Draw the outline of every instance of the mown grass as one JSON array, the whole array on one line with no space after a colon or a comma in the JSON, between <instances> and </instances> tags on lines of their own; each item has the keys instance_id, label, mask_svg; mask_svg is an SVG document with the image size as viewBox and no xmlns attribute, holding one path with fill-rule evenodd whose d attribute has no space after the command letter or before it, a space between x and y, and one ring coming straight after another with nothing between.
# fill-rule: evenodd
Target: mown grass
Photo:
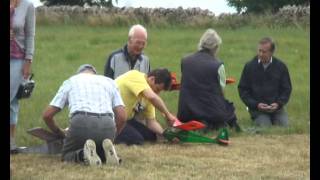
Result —
<instances>
[{"instance_id":1,"label":"mown grass","mask_svg":"<svg viewBox=\"0 0 320 180\"><path fill-rule=\"evenodd\" d=\"M242 137L236 137L232 138L231 145L226 147L210 144L183 144L177 145L165 143L151 144L147 144L143 146L135 146L117 145L116 150L123 160L122 166L114 167L105 165L100 168L92 167L87 167L79 164L67 163L61 162L60 157L51 155L29 155L23 154L12 156L11 160L12 178L14 180L26 179L43 180L57 179L84 180L123 179L141 179L145 180L164 179L180 180L203 179L217 179L232 180L241 179L245 180L268 179L309 179L310 173L310 154L309 147L310 143L308 135L255 135L244 138Z\"/></svg>"},{"instance_id":2,"label":"mown grass","mask_svg":"<svg viewBox=\"0 0 320 180\"><path fill-rule=\"evenodd\" d=\"M252 136L249 131L239 134L231 132L230 137L233 144L228 147L222 147L211 145L173 145L162 144L139 147L119 146L119 150L125 161L124 165L118 168L104 167L103 170L65 164L60 162L58 156L24 155L13 156L11 161L14 171L14 179L104 179L104 177L114 179L172 179L213 179L254 179L308 179L309 173L309 160L310 90L309 86L310 76L310 62L309 47L310 37L309 30L294 28L260 28L244 27L239 29L217 28L217 32L221 35L223 43L219 51L219 57L225 64L227 76L231 76L239 80L244 64L255 55L258 40L264 36L271 36L275 39L277 46L275 55L284 61L288 66L292 81L293 89L287 108L290 120L289 128L279 128L261 129L258 135ZM106 58L112 51L123 46L127 39L128 27L108 27L104 26L94 27L79 25L38 25L36 31L36 44L33 71L35 75L36 86L34 93L30 99L20 101L20 113L17 134L17 144L24 146L36 145L43 142L27 134L26 130L37 126L46 127L41 117L43 111L52 99L62 82L73 74L81 64L88 63L93 64L97 69L99 74L102 74ZM196 51L199 39L206 28L186 28L178 27L158 28L150 27L148 31L149 42L144 52L150 57L152 68L165 67L177 73L178 79L180 79L180 61L182 57ZM228 99L234 102L240 125L245 129L252 126L250 117L239 97L237 89L238 82L226 87L225 94ZM178 91L161 93L161 95L168 107L173 113L177 113ZM57 123L62 127L68 126L68 110L66 109L57 115ZM157 114L161 123L165 125L162 118Z\"/></svg>"}]
</instances>

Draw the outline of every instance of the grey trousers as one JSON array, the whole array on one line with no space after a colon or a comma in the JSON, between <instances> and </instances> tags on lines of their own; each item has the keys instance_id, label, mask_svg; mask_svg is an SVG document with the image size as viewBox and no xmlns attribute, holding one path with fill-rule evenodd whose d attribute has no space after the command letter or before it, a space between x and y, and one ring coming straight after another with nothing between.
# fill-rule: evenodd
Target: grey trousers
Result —
<instances>
[{"instance_id":1,"label":"grey trousers","mask_svg":"<svg viewBox=\"0 0 320 180\"><path fill-rule=\"evenodd\" d=\"M250 110L251 117L256 125L262 127L268 127L273 125L277 125L285 127L289 126L288 125L288 115L284 107L283 107L277 111L272 113L268 113L259 111Z\"/></svg>"},{"instance_id":2,"label":"grey trousers","mask_svg":"<svg viewBox=\"0 0 320 180\"><path fill-rule=\"evenodd\" d=\"M65 140L64 138L64 143L62 151L62 160L64 161L79 162L83 161L83 148L85 143L87 139L91 139L96 142L97 153L103 162L105 162L105 158L104 151L102 145L103 140L107 138L113 141L115 137L116 130L116 126L112 116L112 114L105 116L98 116L100 117L95 116L80 114L76 114L71 118L70 123L69 129L67 133Z\"/></svg>"}]
</instances>

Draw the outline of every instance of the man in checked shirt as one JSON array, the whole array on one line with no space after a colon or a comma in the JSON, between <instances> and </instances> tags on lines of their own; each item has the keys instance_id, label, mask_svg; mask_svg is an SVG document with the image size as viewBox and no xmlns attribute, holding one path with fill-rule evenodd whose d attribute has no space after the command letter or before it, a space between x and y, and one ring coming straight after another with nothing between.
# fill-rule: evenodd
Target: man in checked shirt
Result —
<instances>
[{"instance_id":1,"label":"man in checked shirt","mask_svg":"<svg viewBox=\"0 0 320 180\"><path fill-rule=\"evenodd\" d=\"M88 64L84 64L79 67L77 74L64 81L57 93L43 114L43 118L50 130L64 138L65 136L62 154L62 161L83 162L88 165L101 165L102 163L118 165L121 162L112 143L116 135L120 133L124 126L126 118L126 114L123 102L115 83L112 79L96 74L97 73L94 67ZM57 113L63 109L66 104L69 108L70 125L68 131L65 131L57 126L55 122L54 117Z\"/></svg>"}]
</instances>

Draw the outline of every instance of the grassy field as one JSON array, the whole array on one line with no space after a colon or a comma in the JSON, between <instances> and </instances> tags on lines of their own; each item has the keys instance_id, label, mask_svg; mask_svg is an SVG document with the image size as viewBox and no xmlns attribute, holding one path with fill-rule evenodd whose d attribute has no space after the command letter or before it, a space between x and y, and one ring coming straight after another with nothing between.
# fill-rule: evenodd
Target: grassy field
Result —
<instances>
[{"instance_id":1,"label":"grassy field","mask_svg":"<svg viewBox=\"0 0 320 180\"><path fill-rule=\"evenodd\" d=\"M58 157L35 155L19 155L11 158L14 179L51 179L103 179L107 177L113 179L233 179L309 179L309 128L310 122L309 111L310 107L309 70L310 61L309 50L310 35L308 31L292 28L277 28L273 29L259 28L254 29L249 27L234 30L226 29L216 29L221 36L223 42L218 55L225 64L227 76L231 76L239 80L244 64L255 55L258 40L264 36L272 36L276 42L277 48L275 55L284 61L288 66L293 88L292 95L287 107L289 113L290 123L289 128L274 128L263 130L257 135L251 135L245 132L241 134L231 133L232 146L226 147L221 147L213 145L175 145L161 144L136 147L117 146L121 155L124 159L124 165L117 168L105 167L101 170L66 164L61 164ZM81 64L88 63L93 64L101 75L107 57L112 51L123 46L127 39L128 27L99 27L59 25L45 26L38 25L36 31L36 48L33 66L34 78L37 84L33 95L30 99L21 101L21 108L17 136L18 145L30 146L43 143L27 134L25 130L37 126L46 127L41 117L43 111L52 99L62 82L74 73ZM180 61L183 56L195 52L200 37L205 30L201 28L149 28L148 33L149 42L144 52L150 57L152 68L165 67L174 72L180 77ZM240 125L245 129L252 126L249 115L239 97L236 84L227 86L225 94L228 99L234 102ZM161 95L172 112L176 113L179 92L165 92ZM65 110L57 116L58 123L62 128L68 125L68 111Z\"/></svg>"},{"instance_id":2,"label":"grassy field","mask_svg":"<svg viewBox=\"0 0 320 180\"><path fill-rule=\"evenodd\" d=\"M200 145L188 144L174 145L165 143L153 144L149 144L142 146L135 146L117 145L116 149L118 153L124 160L121 166L117 167L107 166L103 166L100 168L91 167L61 162L59 156L31 155L20 154L12 157L12 169L13 179L52 180L56 179L65 180L92 180L115 179L122 180L126 179L159 180L182 180L201 179L234 180L238 179L249 180L266 179L271 180L298 180L309 179L310 172L309 167L309 137L306 135L285 135L281 136L267 135L269 136L239 137L234 137L230 146L226 147L214 145Z\"/></svg>"}]
</instances>

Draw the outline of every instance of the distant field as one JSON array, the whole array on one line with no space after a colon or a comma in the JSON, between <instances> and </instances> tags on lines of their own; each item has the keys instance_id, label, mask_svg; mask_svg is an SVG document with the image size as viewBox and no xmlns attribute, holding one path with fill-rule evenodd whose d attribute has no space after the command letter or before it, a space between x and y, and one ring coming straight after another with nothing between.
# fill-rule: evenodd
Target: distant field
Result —
<instances>
[{"instance_id":1,"label":"distant field","mask_svg":"<svg viewBox=\"0 0 320 180\"><path fill-rule=\"evenodd\" d=\"M223 179L234 179L238 176L244 179L250 179L250 171L246 167L256 172L251 179L262 177L269 179L284 177L284 179L308 179L309 171L309 151L310 99L310 60L309 49L310 36L309 31L292 28L278 28L274 29L258 28L244 28L233 30L220 28L215 30L221 35L223 41L218 56L225 64L227 76L231 76L239 80L244 64L255 55L258 40L264 36L271 36L275 39L277 47L275 54L287 64L291 77L293 88L291 98L287 107L289 113L290 125L288 129L274 128L263 131L263 136L254 136L250 143L256 143L257 149L252 151L236 146L246 144L246 139L250 136L247 132L240 135L231 133L231 139L234 143L233 148L239 148L234 152L226 148L226 153L231 154L232 158L225 161L232 161L227 170L224 163L219 164L217 158L210 159L210 163L206 164L206 156L202 156L203 160L198 160L201 165L182 165L179 161L185 162L181 156L173 158L172 153L185 153L183 148L168 147L160 145L155 146L172 155L172 160L167 159L162 163L152 166L148 163L156 163L158 160L137 160L137 166L147 170L140 179L149 179L145 177L157 171L158 166L164 166L159 169L160 174L149 176L160 180L161 173L173 175L171 171L178 171L179 176L192 178L199 176L189 171L202 172L196 168L201 167L208 177L219 177ZM52 25L48 26L38 25L36 31L36 48L33 66L34 78L36 82L36 89L30 99L21 101L17 137L17 144L27 146L42 143L26 133L27 129L38 126L47 128L41 117L43 111L52 99L62 82L75 73L79 65L86 63L93 64L97 69L99 74L102 74L106 58L112 51L123 46L127 39L128 27L100 27ZM180 61L182 57L196 51L199 38L206 29L201 28L149 28L148 33L149 42L144 52L150 57L152 68L165 67L172 71L176 72L180 80ZM57 166L58 159L44 156L30 156L20 155L13 158L13 166L17 168L16 179L23 179L24 175L30 173L35 175L36 179L46 179L46 175L36 171L38 165L21 162L30 158L50 166L53 160L55 169L63 167L69 170L78 172L82 167L73 168L66 165ZM240 159L247 151L257 158L260 152L259 145L263 151L267 148L261 144L267 143L272 147L281 143L287 144L294 143L292 147L288 149L284 146L269 150L274 153L282 153L294 151L296 153L284 158L279 158L283 155L269 156L273 159L266 168L256 164L264 159L255 159L254 162L243 159L239 162L244 166L229 176L218 171L217 167L213 167L216 163L229 173L238 162L237 155ZM237 90L238 80L237 84L227 85L225 94L228 99L234 102L240 125L245 129L252 126L250 118L245 106L240 100ZM123 156L129 158L128 163L140 157L151 158L147 155L154 156L149 151L158 151L149 146L142 148L132 147L130 151L121 146ZM178 91L165 92L161 95L169 108L173 113L177 113ZM61 127L66 127L68 123L68 111L64 110L56 119ZM205 153L215 153L217 147L211 146L203 146ZM264 139L264 135L274 135L279 141L274 142ZM278 161L285 164L279 169L275 168L269 171L267 167L276 166ZM196 150L188 153L185 158L198 156ZM138 169L132 165L124 165L133 171ZM64 179L60 176L51 174L47 177ZM215 169L213 173L204 169L211 167ZM117 172L109 176L117 180ZM125 171L122 177L128 177L129 172ZM298 153L298 159L290 159L296 155ZM95 179L93 175L85 179ZM283 170L284 166L289 166L289 169ZM184 176L182 172L187 172L188 176ZM225 151L219 148L220 154ZM138 153L129 155L133 151ZM260 143L259 139L266 140ZM222 157L229 158L228 154ZM17 169L24 168L23 172ZM160 121L164 120L159 115ZM186 164L192 162L186 160ZM298 143L299 139L304 141ZM257 173L261 171L261 176ZM175 177L171 179L180 179Z\"/></svg>"}]
</instances>

